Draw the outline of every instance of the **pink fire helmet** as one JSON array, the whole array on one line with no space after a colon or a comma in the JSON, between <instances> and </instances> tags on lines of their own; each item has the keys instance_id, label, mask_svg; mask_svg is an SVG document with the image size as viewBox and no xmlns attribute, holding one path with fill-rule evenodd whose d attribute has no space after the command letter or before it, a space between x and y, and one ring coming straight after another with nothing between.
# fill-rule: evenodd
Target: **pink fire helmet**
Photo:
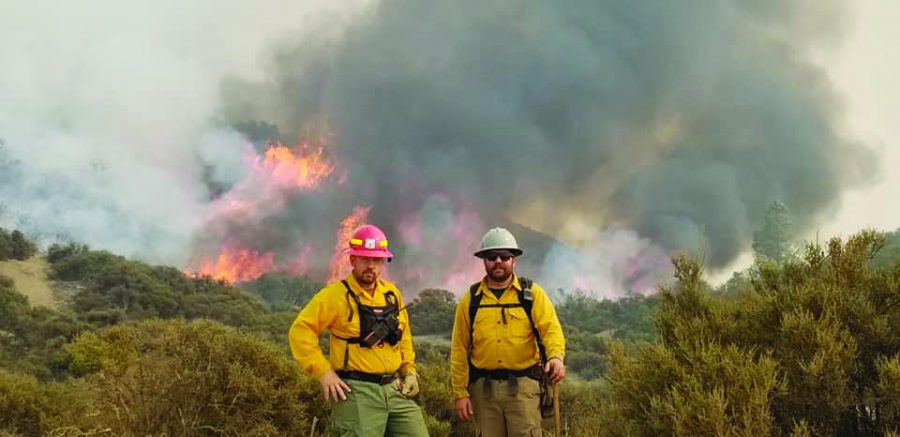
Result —
<instances>
[{"instance_id":1,"label":"pink fire helmet","mask_svg":"<svg viewBox=\"0 0 900 437\"><path fill-rule=\"evenodd\" d=\"M377 258L387 258L389 262L394 255L388 249L388 241L384 231L373 225L366 225L357 229L349 241L350 251L350 255Z\"/></svg>"}]
</instances>

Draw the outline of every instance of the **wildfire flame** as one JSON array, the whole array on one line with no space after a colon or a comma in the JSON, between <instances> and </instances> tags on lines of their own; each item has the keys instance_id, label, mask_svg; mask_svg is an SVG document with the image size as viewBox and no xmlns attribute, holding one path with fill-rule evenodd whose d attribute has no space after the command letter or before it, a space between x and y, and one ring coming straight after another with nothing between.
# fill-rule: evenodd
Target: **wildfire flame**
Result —
<instances>
[{"instance_id":1,"label":"wildfire flame","mask_svg":"<svg viewBox=\"0 0 900 437\"><path fill-rule=\"evenodd\" d=\"M274 257L272 253L261 253L232 243L223 245L220 254L213 260L200 260L197 270L187 269L183 272L190 276L197 277L206 276L232 284L252 280L271 270L274 264Z\"/></svg>"},{"instance_id":2,"label":"wildfire flame","mask_svg":"<svg viewBox=\"0 0 900 437\"><path fill-rule=\"evenodd\" d=\"M323 181L336 169L336 165L329 163L324 154L324 147L310 147L308 143L301 143L291 148L278 143L269 145L261 161L257 158L254 166L257 172L268 176L278 185L284 187L297 187L305 189L311 189L319 187Z\"/></svg>"},{"instance_id":3,"label":"wildfire flame","mask_svg":"<svg viewBox=\"0 0 900 437\"><path fill-rule=\"evenodd\" d=\"M333 173L337 166L329 161L322 146L314 147L306 142L300 142L294 148L278 143L269 143L264 155L258 155L251 150L244 160L251 172L228 191L213 201L208 220L213 230L223 223L246 222L256 222L280 212L289 193L296 190L307 191L317 189ZM273 252L261 253L234 242L228 235L221 236L225 242L215 256L197 255L183 272L191 276L207 276L230 283L249 281L276 269L295 274L303 274L307 272L312 247L308 245L301 246L296 258L279 267L275 265Z\"/></svg>"},{"instance_id":4,"label":"wildfire flame","mask_svg":"<svg viewBox=\"0 0 900 437\"><path fill-rule=\"evenodd\" d=\"M366 224L370 207L356 206L350 214L342 220L336 235L336 243L333 256L331 262L331 272L327 281L329 283L343 278L349 273L352 267L350 265L346 255L346 251L349 246L349 241L354 231L358 228Z\"/></svg>"}]
</instances>

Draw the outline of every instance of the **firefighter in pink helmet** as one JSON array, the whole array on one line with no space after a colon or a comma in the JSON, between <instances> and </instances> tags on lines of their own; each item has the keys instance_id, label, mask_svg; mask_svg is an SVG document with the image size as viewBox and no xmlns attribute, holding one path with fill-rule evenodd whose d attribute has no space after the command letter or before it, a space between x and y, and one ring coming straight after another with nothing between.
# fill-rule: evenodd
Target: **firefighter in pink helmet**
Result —
<instances>
[{"instance_id":1,"label":"firefighter in pink helmet","mask_svg":"<svg viewBox=\"0 0 900 437\"><path fill-rule=\"evenodd\" d=\"M353 269L346 278L327 285L315 295L301 311L289 330L289 342L293 356L303 370L319 379L326 401L332 401L332 434L338 436L428 436L421 409L412 399L419 391L409 320L400 290L392 283L380 278L386 261L393 259L385 233L371 224L356 229L349 242L349 258ZM329 357L325 357L319 346L319 334L330 330Z\"/></svg>"}]
</instances>

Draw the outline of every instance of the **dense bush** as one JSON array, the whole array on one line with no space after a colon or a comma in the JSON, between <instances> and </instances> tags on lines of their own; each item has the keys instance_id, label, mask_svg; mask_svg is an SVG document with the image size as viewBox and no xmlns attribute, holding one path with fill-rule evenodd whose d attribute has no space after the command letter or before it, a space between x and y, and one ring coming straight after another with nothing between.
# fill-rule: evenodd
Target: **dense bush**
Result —
<instances>
[{"instance_id":1,"label":"dense bush","mask_svg":"<svg viewBox=\"0 0 900 437\"><path fill-rule=\"evenodd\" d=\"M52 264L56 263L61 260L76 254L89 251L89 247L87 245L76 243L70 243L65 245L57 244L53 244L48 248L47 255L47 260Z\"/></svg>"},{"instance_id":2,"label":"dense bush","mask_svg":"<svg viewBox=\"0 0 900 437\"><path fill-rule=\"evenodd\" d=\"M271 344L212 321L146 321L135 324L121 325L82 335L70 346L73 374L82 375L97 388L100 398L97 404L99 420L117 435L272 435L298 435L308 433L314 416L322 419L327 415L316 382L300 376L296 365L283 351Z\"/></svg>"},{"instance_id":3,"label":"dense bush","mask_svg":"<svg viewBox=\"0 0 900 437\"><path fill-rule=\"evenodd\" d=\"M31 375L12 372L0 368L0 431L0 435L22 435L26 436L47 435L87 435L90 430L102 434L103 429L95 422L94 392L86 385L78 381L63 383L40 383Z\"/></svg>"},{"instance_id":4,"label":"dense bush","mask_svg":"<svg viewBox=\"0 0 900 437\"><path fill-rule=\"evenodd\" d=\"M64 313L42 307L31 307L26 297L15 290L13 281L5 276L0 275L0 366L27 372L40 378L61 377L65 372L68 358L63 346L79 332L87 327L80 323L73 317Z\"/></svg>"},{"instance_id":5,"label":"dense bush","mask_svg":"<svg viewBox=\"0 0 900 437\"><path fill-rule=\"evenodd\" d=\"M0 261L13 259L18 260L25 260L31 257L37 253L37 248L35 244L27 239L20 231L16 230L11 232L0 227Z\"/></svg>"},{"instance_id":6,"label":"dense bush","mask_svg":"<svg viewBox=\"0 0 900 437\"><path fill-rule=\"evenodd\" d=\"M266 324L264 319L268 313L263 302L259 298L224 283L205 278L190 278L175 268L162 266L151 266L139 261L130 260L102 251L89 251L77 246L58 248L51 264L54 279L66 281L79 281L83 286L83 290L71 297L71 306L82 319L96 326L103 326L151 318L208 318L233 326L257 327ZM282 336L287 328L280 328L278 334Z\"/></svg>"},{"instance_id":7,"label":"dense bush","mask_svg":"<svg viewBox=\"0 0 900 437\"><path fill-rule=\"evenodd\" d=\"M826 249L810 245L802 258L778 264L764 263L754 272L751 288L735 299L711 299L696 262L680 259L676 262L677 285L661 292L662 303L657 320L660 342L630 357L616 347L611 354L614 415L617 419L607 429L609 435L881 435L896 431L900 392L898 358L900 354L900 266L879 270L870 268L870 261L884 243L882 235L867 231L845 242L830 240Z\"/></svg>"},{"instance_id":8,"label":"dense bush","mask_svg":"<svg viewBox=\"0 0 900 437\"><path fill-rule=\"evenodd\" d=\"M436 357L418 364L421 390L417 400L425 412L430 434L434 436L475 436L474 430L471 425L465 424L456 419L450 382L449 366L446 359Z\"/></svg>"},{"instance_id":9,"label":"dense bush","mask_svg":"<svg viewBox=\"0 0 900 437\"><path fill-rule=\"evenodd\" d=\"M655 330L653 324L653 318L659 303L658 298L654 296L646 297L638 295L623 298L619 300L598 300L586 295L576 294L567 296L564 301L556 306L556 310L561 323L568 328L572 328L591 333L603 333L611 337L625 341L652 341L655 337Z\"/></svg>"}]
</instances>

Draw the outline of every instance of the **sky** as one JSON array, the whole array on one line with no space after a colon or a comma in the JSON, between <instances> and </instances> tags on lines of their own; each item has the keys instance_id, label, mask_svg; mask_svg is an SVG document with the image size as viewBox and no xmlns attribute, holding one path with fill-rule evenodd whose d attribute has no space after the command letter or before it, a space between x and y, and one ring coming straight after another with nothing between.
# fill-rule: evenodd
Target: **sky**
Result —
<instances>
[{"instance_id":1,"label":"sky","mask_svg":"<svg viewBox=\"0 0 900 437\"><path fill-rule=\"evenodd\" d=\"M883 171L874 185L847 192L839 211L818 230L821 235L847 235L867 227L888 230L900 228L900 161L900 125L897 121L900 113L900 54L896 44L900 37L900 2L880 0L853 1L855 11L844 43L831 59L824 59L823 64L844 100L846 128L867 142L879 148L882 154Z\"/></svg>"}]
</instances>

